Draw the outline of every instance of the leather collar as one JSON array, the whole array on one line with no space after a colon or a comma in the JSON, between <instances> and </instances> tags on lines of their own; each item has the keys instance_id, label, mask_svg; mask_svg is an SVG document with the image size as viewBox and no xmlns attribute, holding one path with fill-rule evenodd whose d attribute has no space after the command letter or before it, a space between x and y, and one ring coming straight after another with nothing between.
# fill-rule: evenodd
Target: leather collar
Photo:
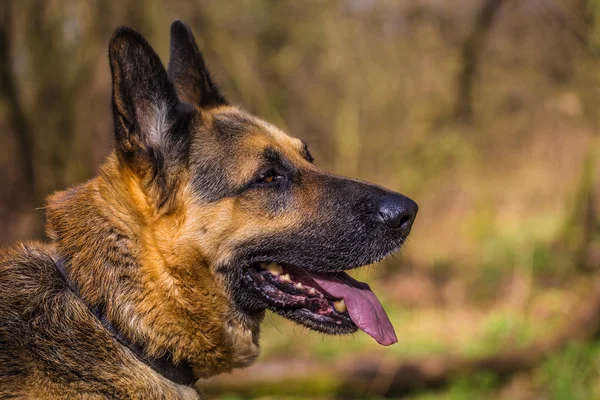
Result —
<instances>
[{"instance_id":1,"label":"leather collar","mask_svg":"<svg viewBox=\"0 0 600 400\"><path fill-rule=\"evenodd\" d=\"M119 344L127 348L141 361L157 372L175 383L188 386L192 386L196 381L191 366L186 362L175 364L168 354L159 358L149 356L140 345L131 342L110 322L106 315L104 304L92 306L83 300L77 287L70 280L67 273L64 260L60 259L55 264L58 271L71 291L81 300L95 317L112 335Z\"/></svg>"}]
</instances>

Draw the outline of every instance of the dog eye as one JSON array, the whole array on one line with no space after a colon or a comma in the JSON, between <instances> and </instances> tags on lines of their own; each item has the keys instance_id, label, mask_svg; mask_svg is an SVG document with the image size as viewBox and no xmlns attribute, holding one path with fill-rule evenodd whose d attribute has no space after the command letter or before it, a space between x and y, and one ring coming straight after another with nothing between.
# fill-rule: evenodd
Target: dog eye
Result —
<instances>
[{"instance_id":1,"label":"dog eye","mask_svg":"<svg viewBox=\"0 0 600 400\"><path fill-rule=\"evenodd\" d=\"M284 179L284 176L279 174L274 170L270 170L265 173L261 174L258 178L256 182L260 184L270 184L280 179Z\"/></svg>"}]
</instances>

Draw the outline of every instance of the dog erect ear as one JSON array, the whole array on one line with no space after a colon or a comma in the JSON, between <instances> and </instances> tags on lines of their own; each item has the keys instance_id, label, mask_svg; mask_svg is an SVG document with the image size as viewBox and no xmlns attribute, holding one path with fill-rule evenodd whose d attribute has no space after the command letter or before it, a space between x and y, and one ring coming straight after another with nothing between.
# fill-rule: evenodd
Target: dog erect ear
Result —
<instances>
[{"instance_id":1,"label":"dog erect ear","mask_svg":"<svg viewBox=\"0 0 600 400\"><path fill-rule=\"evenodd\" d=\"M228 104L213 81L206 66L202 55L198 48L191 30L184 22L177 20L171 26L170 59L168 69L169 76L175 83L178 95L182 101L205 108L211 108Z\"/></svg>"},{"instance_id":2,"label":"dog erect ear","mask_svg":"<svg viewBox=\"0 0 600 400\"><path fill-rule=\"evenodd\" d=\"M179 103L174 86L169 80L165 69L158 56L140 33L128 27L121 27L114 33L109 46L109 59L112 73L113 89L112 103L117 145L119 156L128 159L146 158L155 164L160 153L172 147L176 140L173 127L176 121L177 108Z\"/></svg>"}]
</instances>

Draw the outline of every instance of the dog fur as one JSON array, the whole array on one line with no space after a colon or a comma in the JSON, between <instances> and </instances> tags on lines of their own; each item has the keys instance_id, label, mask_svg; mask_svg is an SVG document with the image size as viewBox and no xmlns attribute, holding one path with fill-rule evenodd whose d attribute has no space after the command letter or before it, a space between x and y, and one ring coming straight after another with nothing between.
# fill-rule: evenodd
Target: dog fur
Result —
<instances>
[{"instance_id":1,"label":"dog fur","mask_svg":"<svg viewBox=\"0 0 600 400\"><path fill-rule=\"evenodd\" d=\"M178 384L159 373L115 339L115 332L141 348L149 358L168 357L173 364L188 363L196 380L250 365L259 354L259 327L267 307L242 288L241 271L248 263L271 260L309 266L316 271L339 271L378 261L398 248L406 237L392 236L366 217L371 199L389 193L380 187L328 174L315 167L305 144L263 121L226 102L210 76L189 28L177 20L172 27L171 57L168 72L145 39L131 28L118 28L108 47L113 83L113 109L116 144L97 177L81 185L52 195L47 203L47 232L51 243L21 243L0 253L0 399L199 399L194 387ZM320 331L338 332L281 312L285 316Z\"/></svg>"}]
</instances>

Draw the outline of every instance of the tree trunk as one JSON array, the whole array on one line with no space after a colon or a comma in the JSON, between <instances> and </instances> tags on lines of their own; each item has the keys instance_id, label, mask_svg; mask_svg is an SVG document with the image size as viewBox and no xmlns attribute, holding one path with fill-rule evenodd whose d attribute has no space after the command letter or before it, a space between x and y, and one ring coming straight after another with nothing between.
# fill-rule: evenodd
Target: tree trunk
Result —
<instances>
[{"instance_id":1,"label":"tree trunk","mask_svg":"<svg viewBox=\"0 0 600 400\"><path fill-rule=\"evenodd\" d=\"M14 76L11 62L12 56L12 5L11 0L4 0L0 6L0 95L6 100L11 126L11 132L13 133L18 150L19 156L15 157L20 164L19 167L23 177L23 197L27 206L41 206L38 203L38 194L36 188L36 180L34 164L34 152L31 134L31 129L21 102L16 84L16 77Z\"/></svg>"},{"instance_id":2,"label":"tree trunk","mask_svg":"<svg viewBox=\"0 0 600 400\"><path fill-rule=\"evenodd\" d=\"M485 47L487 37L493 25L496 16L504 0L486 0L484 5L477 15L473 29L465 41L461 52L462 68L458 77L457 88L457 96L455 114L455 118L466 123L471 123L473 115L473 89L479 66L481 54Z\"/></svg>"}]
</instances>

